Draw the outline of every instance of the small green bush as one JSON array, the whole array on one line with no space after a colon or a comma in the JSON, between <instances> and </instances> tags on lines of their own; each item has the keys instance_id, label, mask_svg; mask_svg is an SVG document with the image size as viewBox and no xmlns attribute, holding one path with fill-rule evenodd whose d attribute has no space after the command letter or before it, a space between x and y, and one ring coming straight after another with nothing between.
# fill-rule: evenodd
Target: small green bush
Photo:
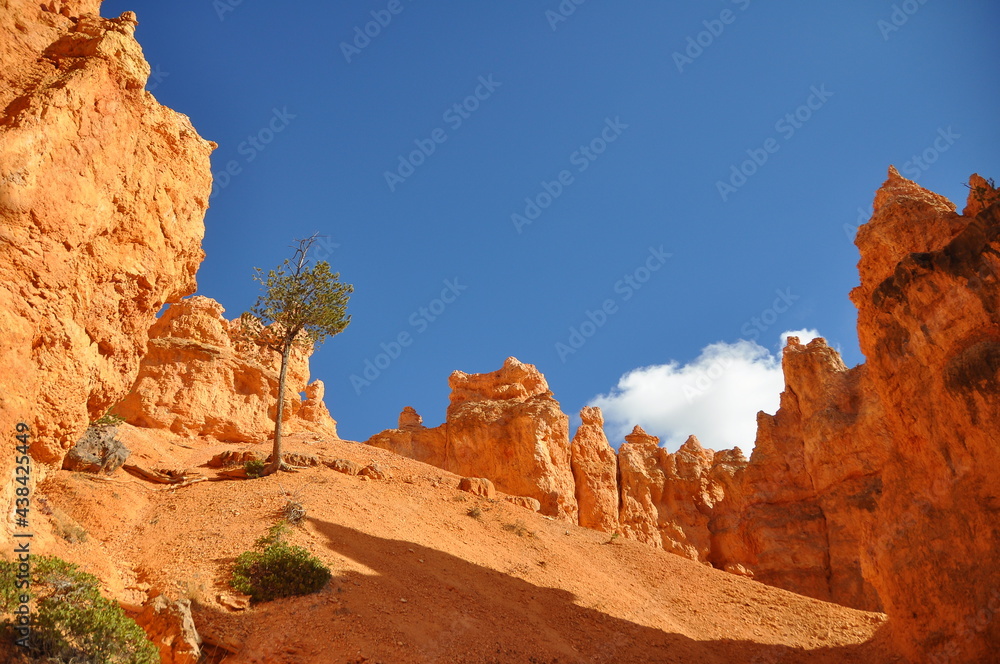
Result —
<instances>
[{"instance_id":1,"label":"small green bush","mask_svg":"<svg viewBox=\"0 0 1000 664\"><path fill-rule=\"evenodd\" d=\"M33 612L30 646L26 653L31 660L63 664L157 664L160 660L158 649L135 622L128 617L117 603L102 597L99 591L99 579L82 571L75 564L50 556L39 556L32 560L30 605ZM12 612L17 608L19 595L26 591L16 588L17 563L2 561L0 565L0 609L3 613L3 625L12 636L15 622Z\"/></svg>"},{"instance_id":2,"label":"small green bush","mask_svg":"<svg viewBox=\"0 0 1000 664\"><path fill-rule=\"evenodd\" d=\"M278 598L319 592L331 578L331 572L320 560L301 547L289 544L283 539L288 527L284 522L280 522L255 543L255 550L244 552L237 557L231 581L232 587L257 602L271 601Z\"/></svg>"},{"instance_id":3,"label":"small green bush","mask_svg":"<svg viewBox=\"0 0 1000 664\"><path fill-rule=\"evenodd\" d=\"M125 421L123 417L113 414L109 411L99 418L93 421L90 426L117 426L121 424Z\"/></svg>"},{"instance_id":4,"label":"small green bush","mask_svg":"<svg viewBox=\"0 0 1000 664\"><path fill-rule=\"evenodd\" d=\"M260 478L265 468L265 462L258 459L249 460L243 465L248 478Z\"/></svg>"}]
</instances>

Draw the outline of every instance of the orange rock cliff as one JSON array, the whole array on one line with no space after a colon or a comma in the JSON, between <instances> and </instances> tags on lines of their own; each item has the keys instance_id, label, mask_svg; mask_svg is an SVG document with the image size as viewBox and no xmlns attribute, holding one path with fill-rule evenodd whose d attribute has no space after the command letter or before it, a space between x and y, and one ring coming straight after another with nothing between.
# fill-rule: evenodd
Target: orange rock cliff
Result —
<instances>
[{"instance_id":1,"label":"orange rock cliff","mask_svg":"<svg viewBox=\"0 0 1000 664\"><path fill-rule=\"evenodd\" d=\"M0 280L0 429L10 432L20 421L31 426L33 458L56 467L90 423L129 392L146 349L147 333L163 303L174 302L195 291L195 273L202 259L203 220L211 187L209 156L215 145L199 137L187 117L162 106L143 89L150 70L134 37L135 15L128 11L117 19L100 19L98 0L48 3L4 0L0 14L0 229L3 241ZM0 500L6 509L12 505L13 481L0 482ZM10 478L14 455L0 459L2 475ZM0 540L10 535L6 524Z\"/></svg>"}]
</instances>

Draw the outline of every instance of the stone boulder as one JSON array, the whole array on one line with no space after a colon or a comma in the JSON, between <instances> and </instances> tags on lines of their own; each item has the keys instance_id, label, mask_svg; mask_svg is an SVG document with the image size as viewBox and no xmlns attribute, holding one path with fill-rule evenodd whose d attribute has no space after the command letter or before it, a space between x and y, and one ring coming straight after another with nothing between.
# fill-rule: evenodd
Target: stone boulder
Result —
<instances>
[{"instance_id":1,"label":"stone boulder","mask_svg":"<svg viewBox=\"0 0 1000 664\"><path fill-rule=\"evenodd\" d=\"M84 435L67 454L63 461L62 469L67 470L81 472L110 474L122 466L131 454L130 450L117 437L117 427L111 426L90 426Z\"/></svg>"},{"instance_id":2,"label":"stone boulder","mask_svg":"<svg viewBox=\"0 0 1000 664\"><path fill-rule=\"evenodd\" d=\"M496 490L494 484L489 480L485 478L477 478L463 477L459 483L459 490L490 499L496 498Z\"/></svg>"}]
</instances>

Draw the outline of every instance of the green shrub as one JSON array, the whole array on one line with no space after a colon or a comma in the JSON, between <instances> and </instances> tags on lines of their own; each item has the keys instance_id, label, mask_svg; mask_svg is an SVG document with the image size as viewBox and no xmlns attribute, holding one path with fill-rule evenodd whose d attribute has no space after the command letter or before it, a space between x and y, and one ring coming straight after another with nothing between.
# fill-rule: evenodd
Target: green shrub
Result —
<instances>
[{"instance_id":1,"label":"green shrub","mask_svg":"<svg viewBox=\"0 0 1000 664\"><path fill-rule=\"evenodd\" d=\"M331 572L320 560L301 547L289 544L283 539L288 527L284 522L280 522L255 542L255 550L244 552L237 557L230 583L234 589L251 597L254 602L270 601L278 598L319 592L331 578Z\"/></svg>"},{"instance_id":2,"label":"green shrub","mask_svg":"<svg viewBox=\"0 0 1000 664\"><path fill-rule=\"evenodd\" d=\"M125 421L123 417L113 414L109 411L99 418L93 421L90 426L117 426L121 424Z\"/></svg>"},{"instance_id":3,"label":"green shrub","mask_svg":"<svg viewBox=\"0 0 1000 664\"><path fill-rule=\"evenodd\" d=\"M265 462L258 459L249 460L243 465L248 478L260 478L265 468Z\"/></svg>"},{"instance_id":4,"label":"green shrub","mask_svg":"<svg viewBox=\"0 0 1000 664\"><path fill-rule=\"evenodd\" d=\"M138 625L128 617L117 603L102 597L99 591L99 579L80 570L76 565L52 556L39 556L32 560L30 605L33 612L30 646L26 652L31 660L65 664L159 664L159 651ZM26 591L15 588L17 563L2 561L0 565L0 601L4 625L12 635L15 622L12 612L17 608L19 595Z\"/></svg>"}]
</instances>

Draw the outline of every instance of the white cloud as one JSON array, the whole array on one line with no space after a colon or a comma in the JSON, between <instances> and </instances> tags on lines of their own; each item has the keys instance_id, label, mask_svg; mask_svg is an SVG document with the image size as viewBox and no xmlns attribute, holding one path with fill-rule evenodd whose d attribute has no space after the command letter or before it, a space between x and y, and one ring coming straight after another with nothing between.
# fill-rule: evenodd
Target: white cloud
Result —
<instances>
[{"instance_id":1,"label":"white cloud","mask_svg":"<svg viewBox=\"0 0 1000 664\"><path fill-rule=\"evenodd\" d=\"M779 355L751 341L741 340L734 343L718 343L706 346L695 360L683 365L676 362L639 368L626 373L608 394L596 396L588 405L600 406L605 416L607 436L616 448L635 424L639 424L649 433L660 437L663 445L673 452L693 433L704 445L717 450L739 446L747 453L752 449L756 435L756 413L761 410L773 414L778 407L780 394L784 387ZM783 346L788 336L799 336L803 344L820 335L814 329L785 332L781 337Z\"/></svg>"}]
</instances>

